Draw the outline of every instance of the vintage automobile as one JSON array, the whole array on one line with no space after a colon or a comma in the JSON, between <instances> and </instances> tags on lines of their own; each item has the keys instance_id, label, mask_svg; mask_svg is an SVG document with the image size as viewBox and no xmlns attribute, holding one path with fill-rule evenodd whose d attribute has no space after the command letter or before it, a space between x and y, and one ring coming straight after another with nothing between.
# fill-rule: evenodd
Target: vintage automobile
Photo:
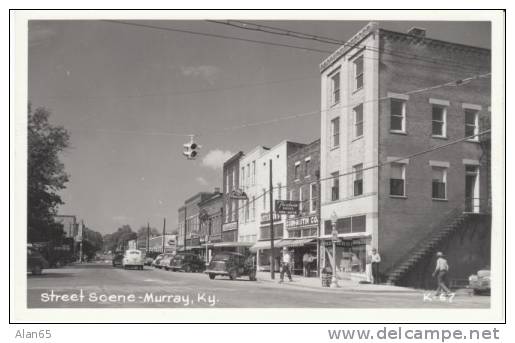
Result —
<instances>
[{"instance_id":1,"label":"vintage automobile","mask_svg":"<svg viewBox=\"0 0 515 343\"><path fill-rule=\"evenodd\" d=\"M173 258L174 254L170 253L165 253L159 261L155 266L156 267L160 269L170 270L168 268L168 267L172 258Z\"/></svg>"},{"instance_id":2,"label":"vintage automobile","mask_svg":"<svg viewBox=\"0 0 515 343\"><path fill-rule=\"evenodd\" d=\"M112 263L113 267L119 267L123 266L123 262L124 254L121 252L116 252L113 257L112 259Z\"/></svg>"},{"instance_id":3,"label":"vintage automobile","mask_svg":"<svg viewBox=\"0 0 515 343\"><path fill-rule=\"evenodd\" d=\"M144 261L143 254L140 250L132 249L128 249L130 250L126 250L122 261L124 270L125 269L132 268L140 269L138 270L143 270L144 265Z\"/></svg>"},{"instance_id":4,"label":"vintage automobile","mask_svg":"<svg viewBox=\"0 0 515 343\"><path fill-rule=\"evenodd\" d=\"M153 261L151 265L152 266L157 268L161 268L159 266L160 262L164 256L164 254L159 254Z\"/></svg>"},{"instance_id":5,"label":"vintage automobile","mask_svg":"<svg viewBox=\"0 0 515 343\"><path fill-rule=\"evenodd\" d=\"M27 247L27 271L29 272L30 271L32 275L41 275L43 270L43 269L47 269L49 267L49 263L47 261L41 254L37 249L31 247Z\"/></svg>"},{"instance_id":6,"label":"vintage automobile","mask_svg":"<svg viewBox=\"0 0 515 343\"><path fill-rule=\"evenodd\" d=\"M192 253L177 253L170 262L167 269L174 271L195 272L201 272L205 269L205 265L203 260L197 255Z\"/></svg>"},{"instance_id":7,"label":"vintage automobile","mask_svg":"<svg viewBox=\"0 0 515 343\"><path fill-rule=\"evenodd\" d=\"M245 256L241 254L233 252L224 252L215 254L204 273L208 274L210 279L214 279L218 275L228 276L232 281L241 276L248 276L250 281L256 281L256 269L254 264L252 258L245 258Z\"/></svg>"},{"instance_id":8,"label":"vintage automobile","mask_svg":"<svg viewBox=\"0 0 515 343\"><path fill-rule=\"evenodd\" d=\"M490 271L489 267L484 269L480 270L475 274L469 276L469 287L473 292L475 294L489 294L491 285L490 275Z\"/></svg>"}]
</instances>

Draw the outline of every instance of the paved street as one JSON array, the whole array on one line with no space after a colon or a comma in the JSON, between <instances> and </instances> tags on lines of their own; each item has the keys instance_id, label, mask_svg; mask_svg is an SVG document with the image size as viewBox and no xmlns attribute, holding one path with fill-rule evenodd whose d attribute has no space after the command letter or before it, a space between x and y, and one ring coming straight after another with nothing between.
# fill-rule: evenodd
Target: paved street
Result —
<instances>
[{"instance_id":1,"label":"paved street","mask_svg":"<svg viewBox=\"0 0 515 343\"><path fill-rule=\"evenodd\" d=\"M143 271L114 268L109 264L86 264L46 270L39 276L28 275L28 308L78 307L87 308L110 307L164 307L189 308L230 307L337 308L386 308L390 307L421 308L488 308L490 301L490 296L471 296L463 292L458 292L451 302L445 301L424 299L424 291L403 289L374 290L369 287L360 290L358 285L351 290L310 287L302 286L300 281L282 284L262 279L254 283L245 278L234 281L221 277L211 280L203 274L172 272L146 267Z\"/></svg>"}]
</instances>

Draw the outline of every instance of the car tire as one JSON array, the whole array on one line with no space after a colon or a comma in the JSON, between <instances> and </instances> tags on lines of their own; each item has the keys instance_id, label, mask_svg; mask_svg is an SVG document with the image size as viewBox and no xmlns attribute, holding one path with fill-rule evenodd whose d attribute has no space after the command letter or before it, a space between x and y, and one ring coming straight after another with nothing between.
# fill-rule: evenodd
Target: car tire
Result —
<instances>
[{"instance_id":1,"label":"car tire","mask_svg":"<svg viewBox=\"0 0 515 343\"><path fill-rule=\"evenodd\" d=\"M217 274L210 273L209 276L210 279L213 280L215 279L216 275Z\"/></svg>"},{"instance_id":2,"label":"car tire","mask_svg":"<svg viewBox=\"0 0 515 343\"><path fill-rule=\"evenodd\" d=\"M188 272L187 273L191 272L191 266L187 265L184 267L184 272Z\"/></svg>"},{"instance_id":3,"label":"car tire","mask_svg":"<svg viewBox=\"0 0 515 343\"><path fill-rule=\"evenodd\" d=\"M32 275L41 275L42 273L42 267L40 265L37 265L33 266L31 271Z\"/></svg>"},{"instance_id":4,"label":"car tire","mask_svg":"<svg viewBox=\"0 0 515 343\"><path fill-rule=\"evenodd\" d=\"M235 280L238 276L237 272L236 270L232 270L229 272L229 276L231 280Z\"/></svg>"}]
</instances>

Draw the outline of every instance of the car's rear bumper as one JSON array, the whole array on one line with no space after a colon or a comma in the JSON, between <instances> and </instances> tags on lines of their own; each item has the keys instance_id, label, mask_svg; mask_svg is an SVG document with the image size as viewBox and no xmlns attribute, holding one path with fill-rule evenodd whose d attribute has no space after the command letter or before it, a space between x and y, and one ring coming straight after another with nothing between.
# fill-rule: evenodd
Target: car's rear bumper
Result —
<instances>
[{"instance_id":1,"label":"car's rear bumper","mask_svg":"<svg viewBox=\"0 0 515 343\"><path fill-rule=\"evenodd\" d=\"M214 270L208 270L210 269L206 270L203 272L207 274L224 275L228 275L230 274L226 271Z\"/></svg>"}]
</instances>

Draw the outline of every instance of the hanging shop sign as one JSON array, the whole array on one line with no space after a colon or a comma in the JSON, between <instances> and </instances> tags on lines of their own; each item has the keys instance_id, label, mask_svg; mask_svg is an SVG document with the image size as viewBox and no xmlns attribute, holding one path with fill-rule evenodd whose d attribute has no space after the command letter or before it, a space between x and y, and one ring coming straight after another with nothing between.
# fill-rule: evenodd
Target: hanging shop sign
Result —
<instances>
[{"instance_id":1,"label":"hanging shop sign","mask_svg":"<svg viewBox=\"0 0 515 343\"><path fill-rule=\"evenodd\" d=\"M300 205L300 201L290 200L275 200L275 210L278 214L293 215L298 215L299 213Z\"/></svg>"}]
</instances>

